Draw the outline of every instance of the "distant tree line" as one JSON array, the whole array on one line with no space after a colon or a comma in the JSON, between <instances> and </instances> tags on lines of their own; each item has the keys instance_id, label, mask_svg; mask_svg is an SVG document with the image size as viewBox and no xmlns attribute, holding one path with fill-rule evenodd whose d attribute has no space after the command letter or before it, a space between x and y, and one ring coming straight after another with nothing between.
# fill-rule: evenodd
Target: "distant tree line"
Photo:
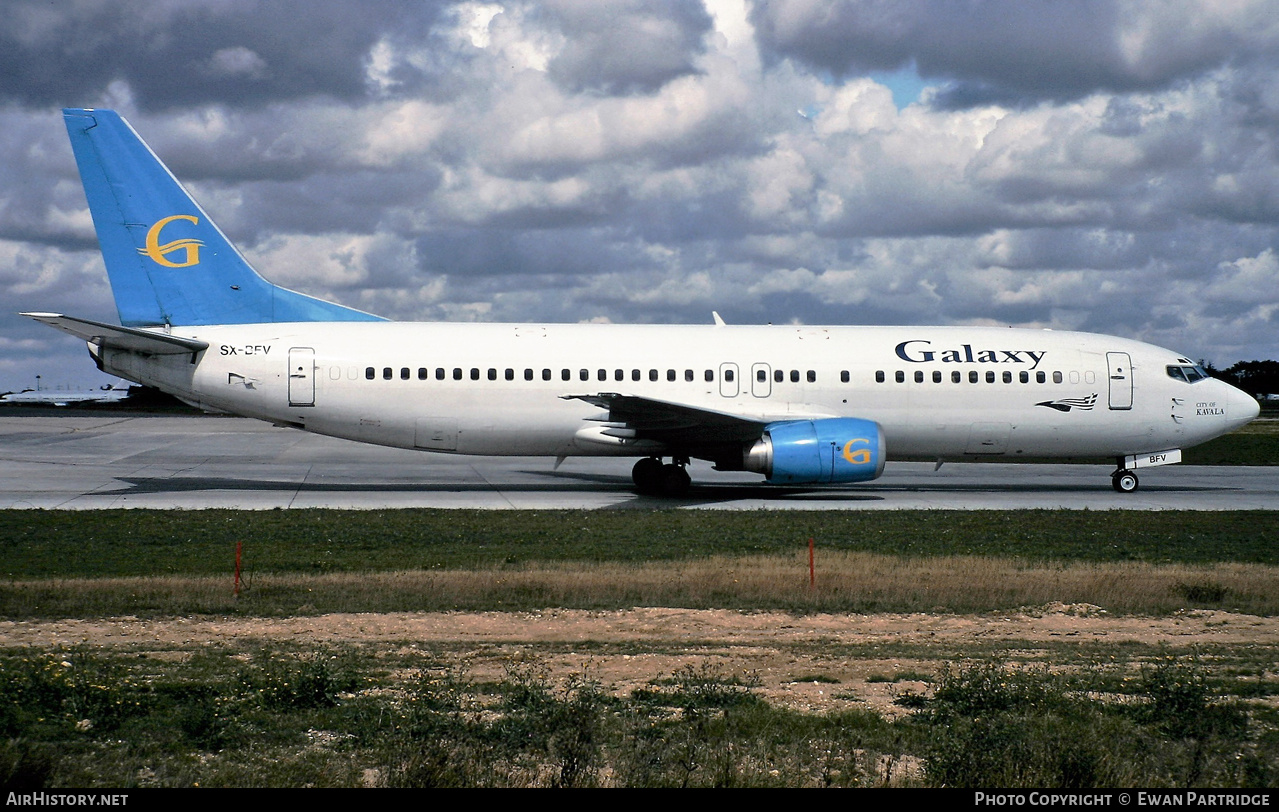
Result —
<instances>
[{"instance_id":1,"label":"distant tree line","mask_svg":"<svg viewBox=\"0 0 1279 812\"><path fill-rule=\"evenodd\" d=\"M1255 360L1251 361L1240 361L1222 371L1208 364L1204 364L1205 369L1210 374L1256 396L1268 394L1279 394L1279 361L1267 360Z\"/></svg>"}]
</instances>

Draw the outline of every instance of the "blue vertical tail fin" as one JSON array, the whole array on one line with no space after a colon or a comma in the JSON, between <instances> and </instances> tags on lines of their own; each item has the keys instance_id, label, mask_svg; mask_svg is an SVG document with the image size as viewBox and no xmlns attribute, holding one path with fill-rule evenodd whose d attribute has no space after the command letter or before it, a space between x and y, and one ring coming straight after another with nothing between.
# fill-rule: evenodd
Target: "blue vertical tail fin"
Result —
<instances>
[{"instance_id":1,"label":"blue vertical tail fin","mask_svg":"<svg viewBox=\"0 0 1279 812\"><path fill-rule=\"evenodd\" d=\"M101 248L122 326L234 324L315 321L379 321L380 317L281 288L260 277L164 165L123 118L111 110L65 109L63 114Z\"/></svg>"}]
</instances>

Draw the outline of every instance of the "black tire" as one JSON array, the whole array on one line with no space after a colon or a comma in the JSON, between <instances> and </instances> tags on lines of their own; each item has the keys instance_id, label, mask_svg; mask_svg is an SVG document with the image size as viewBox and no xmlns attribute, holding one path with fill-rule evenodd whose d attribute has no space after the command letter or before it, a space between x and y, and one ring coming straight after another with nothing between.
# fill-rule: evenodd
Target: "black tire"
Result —
<instances>
[{"instance_id":1,"label":"black tire","mask_svg":"<svg viewBox=\"0 0 1279 812\"><path fill-rule=\"evenodd\" d=\"M1112 476L1112 486L1116 492L1125 494L1135 492L1139 486L1139 480L1133 471L1123 470L1115 472Z\"/></svg>"},{"instance_id":2,"label":"black tire","mask_svg":"<svg viewBox=\"0 0 1279 812\"><path fill-rule=\"evenodd\" d=\"M688 493L691 482L691 478L683 466L669 464L662 466L660 490L662 496L669 497L682 497Z\"/></svg>"},{"instance_id":3,"label":"black tire","mask_svg":"<svg viewBox=\"0 0 1279 812\"><path fill-rule=\"evenodd\" d=\"M657 493L661 486L663 471L663 466L659 458L641 458L634 466L632 470L632 478L637 489L640 493L647 494Z\"/></svg>"}]
</instances>

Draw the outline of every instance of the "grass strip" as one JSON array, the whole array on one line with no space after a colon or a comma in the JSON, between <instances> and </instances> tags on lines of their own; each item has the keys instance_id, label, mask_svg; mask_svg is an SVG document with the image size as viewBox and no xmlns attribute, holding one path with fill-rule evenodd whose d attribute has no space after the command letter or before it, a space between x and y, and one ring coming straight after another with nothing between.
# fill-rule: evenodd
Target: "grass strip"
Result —
<instances>
[{"instance_id":1,"label":"grass strip","mask_svg":"<svg viewBox=\"0 0 1279 812\"><path fill-rule=\"evenodd\" d=\"M1279 511L866 511L556 511L410 510L358 511L316 509L281 511L198 510L0 511L0 558L4 577L15 580L164 575L226 575L233 569L236 542L242 542L244 568L260 573L319 573L488 568L543 562L622 562L683 561L714 556L779 555L805 548L810 537L821 551L924 557L947 556L1013 557L1029 561L1173 564L1241 563L1279 565Z\"/></svg>"}]
</instances>

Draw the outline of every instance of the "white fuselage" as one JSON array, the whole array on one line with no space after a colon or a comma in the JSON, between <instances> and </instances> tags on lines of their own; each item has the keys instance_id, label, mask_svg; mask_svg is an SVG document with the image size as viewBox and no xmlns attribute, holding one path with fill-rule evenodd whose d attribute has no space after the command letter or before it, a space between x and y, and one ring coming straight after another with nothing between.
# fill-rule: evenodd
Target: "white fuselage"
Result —
<instances>
[{"instance_id":1,"label":"white fuselage","mask_svg":"<svg viewBox=\"0 0 1279 812\"><path fill-rule=\"evenodd\" d=\"M1095 334L1006 328L710 326L556 324L386 323L287 323L173 328L172 333L209 342L209 349L195 356L152 356L118 350L97 351L103 370L171 393L202 407L292 425L309 431L388 446L480 455L660 455L663 449L601 433L602 409L567 396L613 392L767 421L856 416L880 423L891 458L959 459L970 456L1030 457L1118 456L1189 447L1225 433L1257 416L1255 400L1212 378L1189 383L1167 371L1190 363L1173 352L1139 342Z\"/></svg>"}]
</instances>

